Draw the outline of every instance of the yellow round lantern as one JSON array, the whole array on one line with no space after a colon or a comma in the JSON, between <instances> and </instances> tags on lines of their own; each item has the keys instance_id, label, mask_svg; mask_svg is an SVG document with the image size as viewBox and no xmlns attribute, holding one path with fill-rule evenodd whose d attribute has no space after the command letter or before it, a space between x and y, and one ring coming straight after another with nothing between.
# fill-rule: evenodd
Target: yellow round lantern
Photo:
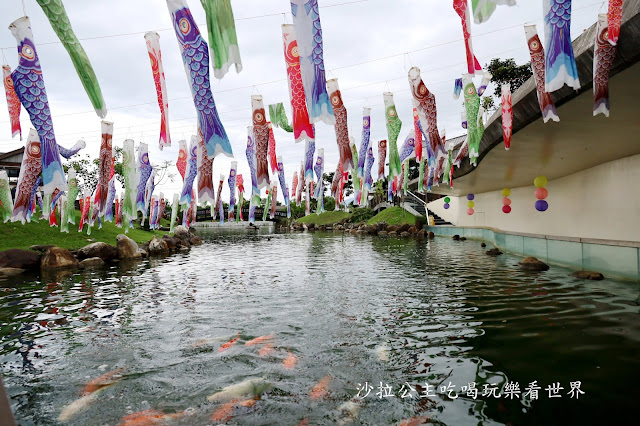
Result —
<instances>
[{"instance_id":1,"label":"yellow round lantern","mask_svg":"<svg viewBox=\"0 0 640 426\"><path fill-rule=\"evenodd\" d=\"M547 178L546 177L541 175L541 176L536 177L534 181L534 185L538 188L542 188L546 186L548 182Z\"/></svg>"},{"instance_id":2,"label":"yellow round lantern","mask_svg":"<svg viewBox=\"0 0 640 426\"><path fill-rule=\"evenodd\" d=\"M511 194L511 190L508 188L504 188L502 191L502 193L503 197L507 197Z\"/></svg>"},{"instance_id":3,"label":"yellow round lantern","mask_svg":"<svg viewBox=\"0 0 640 426\"><path fill-rule=\"evenodd\" d=\"M474 201L468 201L467 204L468 208L473 208L475 205Z\"/></svg>"}]
</instances>

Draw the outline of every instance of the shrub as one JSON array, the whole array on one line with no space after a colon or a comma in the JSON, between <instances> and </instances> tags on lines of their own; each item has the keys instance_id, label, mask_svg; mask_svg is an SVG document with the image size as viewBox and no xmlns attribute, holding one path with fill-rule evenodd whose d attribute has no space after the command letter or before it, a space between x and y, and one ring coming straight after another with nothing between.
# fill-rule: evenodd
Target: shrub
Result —
<instances>
[{"instance_id":1,"label":"shrub","mask_svg":"<svg viewBox=\"0 0 640 426\"><path fill-rule=\"evenodd\" d=\"M375 216L375 212L371 208L365 207L359 207L352 210L352 214L350 220L351 223L357 223L369 220L370 219Z\"/></svg>"}]
</instances>

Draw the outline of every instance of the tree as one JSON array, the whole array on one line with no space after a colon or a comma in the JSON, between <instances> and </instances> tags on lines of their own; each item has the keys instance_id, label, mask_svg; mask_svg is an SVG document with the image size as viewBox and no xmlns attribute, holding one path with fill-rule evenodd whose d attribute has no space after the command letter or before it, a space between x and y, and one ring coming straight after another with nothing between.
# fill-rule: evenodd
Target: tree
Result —
<instances>
[{"instance_id":1,"label":"tree","mask_svg":"<svg viewBox=\"0 0 640 426\"><path fill-rule=\"evenodd\" d=\"M85 191L92 192L96 187L98 183L98 159L92 160L88 153L78 159L68 160L66 164L62 166L66 174L70 168L75 169L78 186L81 196Z\"/></svg>"},{"instance_id":2,"label":"tree","mask_svg":"<svg viewBox=\"0 0 640 426\"><path fill-rule=\"evenodd\" d=\"M485 69L492 74L492 81L496 86L494 92L494 96L499 99L501 98L501 85L508 82L511 86L511 91L514 92L532 76L532 72L530 62L518 66L513 58L502 60L498 58L493 58L489 64L485 65Z\"/></svg>"}]
</instances>

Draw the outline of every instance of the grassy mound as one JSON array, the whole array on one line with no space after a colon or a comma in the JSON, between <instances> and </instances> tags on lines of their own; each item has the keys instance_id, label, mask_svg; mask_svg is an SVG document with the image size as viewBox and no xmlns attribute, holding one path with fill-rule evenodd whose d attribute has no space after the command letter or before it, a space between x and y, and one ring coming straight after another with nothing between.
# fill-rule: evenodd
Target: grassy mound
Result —
<instances>
[{"instance_id":1,"label":"grassy mound","mask_svg":"<svg viewBox=\"0 0 640 426\"><path fill-rule=\"evenodd\" d=\"M69 224L69 233L61 233L59 227L50 227L47 219L41 219L37 222L26 223L23 225L19 222L0 223L0 251L12 248L27 249L32 245L54 245L69 249L77 249L93 242L104 242L112 245L116 245L116 235L124 233L123 229L110 222L103 223L102 229L98 229L97 226L92 228L91 236L86 234L86 225L82 233L78 232L78 225L80 221L80 212L76 210L76 225ZM166 233L162 231L146 231L141 228L130 229L126 235L138 243L149 241L154 236L161 236ZM38 210L35 215L40 215ZM135 225L139 227L139 222ZM163 220L163 224L167 221Z\"/></svg>"},{"instance_id":2,"label":"grassy mound","mask_svg":"<svg viewBox=\"0 0 640 426\"><path fill-rule=\"evenodd\" d=\"M318 225L330 225L341 221L346 218L346 219L350 218L351 214L343 211L328 211L318 215L313 213L308 216L303 217L297 220L297 222L302 223Z\"/></svg>"},{"instance_id":3,"label":"grassy mound","mask_svg":"<svg viewBox=\"0 0 640 426\"><path fill-rule=\"evenodd\" d=\"M407 224L414 225L417 217L411 214L402 208L397 206L383 210L375 216L367 221L367 225L376 224L383 221L390 225L400 225Z\"/></svg>"}]
</instances>

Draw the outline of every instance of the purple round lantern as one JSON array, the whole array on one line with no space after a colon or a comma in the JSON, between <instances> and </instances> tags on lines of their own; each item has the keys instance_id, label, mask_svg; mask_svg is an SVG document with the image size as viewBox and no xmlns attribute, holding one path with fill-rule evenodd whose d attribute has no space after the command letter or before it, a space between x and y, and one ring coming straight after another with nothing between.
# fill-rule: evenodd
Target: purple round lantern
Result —
<instances>
[{"instance_id":1,"label":"purple round lantern","mask_svg":"<svg viewBox=\"0 0 640 426\"><path fill-rule=\"evenodd\" d=\"M471 201L474 200L475 196L474 198L474 194L468 194L467 196L467 200Z\"/></svg>"},{"instance_id":2,"label":"purple round lantern","mask_svg":"<svg viewBox=\"0 0 640 426\"><path fill-rule=\"evenodd\" d=\"M537 202L536 200L535 206L536 210L542 212L546 211L548 208L548 203L544 200L538 200Z\"/></svg>"},{"instance_id":3,"label":"purple round lantern","mask_svg":"<svg viewBox=\"0 0 640 426\"><path fill-rule=\"evenodd\" d=\"M445 203L443 207L445 208L443 209L448 209L450 208L450 204L449 203Z\"/></svg>"}]
</instances>

